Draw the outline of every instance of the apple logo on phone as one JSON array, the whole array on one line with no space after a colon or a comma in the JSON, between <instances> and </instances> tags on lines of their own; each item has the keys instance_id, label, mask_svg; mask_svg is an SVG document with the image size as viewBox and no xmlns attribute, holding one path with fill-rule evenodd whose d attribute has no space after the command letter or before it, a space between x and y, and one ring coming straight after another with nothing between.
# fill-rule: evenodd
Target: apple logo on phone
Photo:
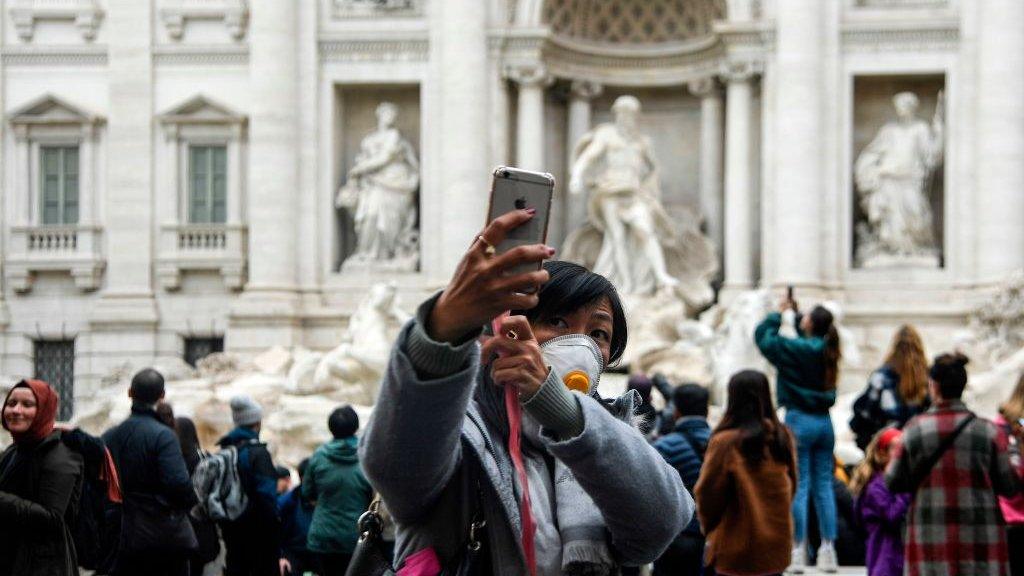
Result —
<instances>
[{"instance_id":1,"label":"apple logo on phone","mask_svg":"<svg viewBox=\"0 0 1024 576\"><path fill-rule=\"evenodd\" d=\"M514 204L515 208L521 210L527 208L527 202L526 197L520 197L514 200Z\"/></svg>"}]
</instances>

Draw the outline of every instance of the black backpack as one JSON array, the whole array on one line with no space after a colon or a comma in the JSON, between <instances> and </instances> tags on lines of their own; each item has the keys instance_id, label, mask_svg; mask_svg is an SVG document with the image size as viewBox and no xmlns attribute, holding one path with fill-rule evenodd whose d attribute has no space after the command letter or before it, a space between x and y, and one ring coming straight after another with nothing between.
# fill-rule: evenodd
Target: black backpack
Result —
<instances>
[{"instance_id":1,"label":"black backpack","mask_svg":"<svg viewBox=\"0 0 1024 576\"><path fill-rule=\"evenodd\" d=\"M107 482L101 479L101 472L105 469L106 449L104 441L77 428L62 434L62 441L69 448L83 457L84 469L82 486L77 515L74 522L69 527L75 547L79 566L103 574L111 568L116 557L119 529L114 520L120 515L115 512L120 505L110 501L107 496Z\"/></svg>"}]
</instances>

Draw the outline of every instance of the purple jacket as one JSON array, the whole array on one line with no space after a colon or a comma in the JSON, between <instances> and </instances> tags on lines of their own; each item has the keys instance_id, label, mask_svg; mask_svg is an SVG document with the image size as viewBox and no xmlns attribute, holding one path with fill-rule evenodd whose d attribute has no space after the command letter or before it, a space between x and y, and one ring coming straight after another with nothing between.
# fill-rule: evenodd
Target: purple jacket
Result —
<instances>
[{"instance_id":1,"label":"purple jacket","mask_svg":"<svg viewBox=\"0 0 1024 576\"><path fill-rule=\"evenodd\" d=\"M906 516L911 499L911 494L894 494L889 491L884 480L884 474L876 472L855 503L857 516L868 532L866 552L866 564L868 576L902 576L904 571L904 548L902 536Z\"/></svg>"}]
</instances>

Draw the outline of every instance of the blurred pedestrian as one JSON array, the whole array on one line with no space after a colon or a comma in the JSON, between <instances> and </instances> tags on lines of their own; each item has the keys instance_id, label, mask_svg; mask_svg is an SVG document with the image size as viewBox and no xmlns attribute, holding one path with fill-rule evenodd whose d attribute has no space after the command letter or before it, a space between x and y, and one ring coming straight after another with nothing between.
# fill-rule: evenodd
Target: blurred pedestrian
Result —
<instances>
[{"instance_id":1,"label":"blurred pedestrian","mask_svg":"<svg viewBox=\"0 0 1024 576\"><path fill-rule=\"evenodd\" d=\"M155 411L159 420L174 431L176 423L172 404L161 399L155 406Z\"/></svg>"},{"instance_id":2,"label":"blurred pedestrian","mask_svg":"<svg viewBox=\"0 0 1024 576\"><path fill-rule=\"evenodd\" d=\"M354 409L347 404L334 410L330 415L327 423L333 439L316 450L310 460L302 490L302 496L315 505L306 546L317 558L321 576L344 576L359 536L357 525L358 518L367 508L373 496L373 490L360 469L356 434L359 428L359 419Z\"/></svg>"},{"instance_id":3,"label":"blurred pedestrian","mask_svg":"<svg viewBox=\"0 0 1024 576\"><path fill-rule=\"evenodd\" d=\"M761 372L746 370L732 376L728 385L726 412L711 438L695 493L700 524L707 537L706 564L709 572L734 576L759 576L782 573L790 563L793 540L793 520L791 508L797 485L797 476L794 441L790 431L778 421L772 404L768 378Z\"/></svg>"},{"instance_id":4,"label":"blurred pedestrian","mask_svg":"<svg viewBox=\"0 0 1024 576\"><path fill-rule=\"evenodd\" d=\"M991 422L977 417L966 408L961 399L967 380L966 365L969 359L959 354L943 354L936 358L930 370L930 394L935 403L928 412L914 419L905 427L902 441L887 469L886 482L890 492L909 492L915 495L909 511L905 548L906 576L935 576L953 574L987 574L999 576L1008 574L1008 555L1005 525L996 495L1013 496L1020 491L1019 479L1010 466L1005 443L1001 442L998 428Z\"/></svg>"},{"instance_id":5,"label":"blurred pedestrian","mask_svg":"<svg viewBox=\"0 0 1024 576\"><path fill-rule=\"evenodd\" d=\"M119 475L123 496L121 541L114 574L130 576L144 574L158 576L188 576L188 560L198 545L188 514L196 499L178 439L173 431L157 415L156 406L166 393L163 375L151 368L145 368L133 377L129 390L132 405L130 417L104 433L102 437L115 462Z\"/></svg>"},{"instance_id":6,"label":"blurred pedestrian","mask_svg":"<svg viewBox=\"0 0 1024 576\"><path fill-rule=\"evenodd\" d=\"M277 465L275 469L277 481L276 486L276 492L279 497L291 490L292 484L292 479L291 472L286 466Z\"/></svg>"},{"instance_id":7,"label":"blurred pedestrian","mask_svg":"<svg viewBox=\"0 0 1024 576\"><path fill-rule=\"evenodd\" d=\"M277 472L266 444L259 440L263 415L262 407L249 396L239 395L230 399L231 414L235 428L217 442L223 449L233 445L238 451L238 474L248 500L247 508L238 519L223 521L220 525L226 553L226 576L279 576L280 536L280 521L277 514Z\"/></svg>"},{"instance_id":8,"label":"blurred pedestrian","mask_svg":"<svg viewBox=\"0 0 1024 576\"><path fill-rule=\"evenodd\" d=\"M830 573L838 570L838 559L834 543L838 533L836 505L832 482L834 459L835 436L829 410L835 404L839 365L841 357L840 340L831 311L820 305L795 320L797 307L794 301L785 298L780 305L780 312L771 313L755 330L755 341L764 356L777 370L777 396L779 404L786 409L785 421L796 437L799 473L799 484L793 506L795 545L792 551L790 573L802 573L807 563L807 518L809 501L813 498L822 541L817 553L817 569ZM789 318L794 318L798 334L793 338L780 335L782 324L790 324Z\"/></svg>"},{"instance_id":9,"label":"blurred pedestrian","mask_svg":"<svg viewBox=\"0 0 1024 576\"><path fill-rule=\"evenodd\" d=\"M855 401L850 426L855 435L858 447L864 450L875 435L884 428L891 426L901 428L914 416L927 410L930 404L928 396L928 362L921 337L916 329L909 325L903 325L897 330L883 365L872 373L868 380L868 387Z\"/></svg>"},{"instance_id":10,"label":"blurred pedestrian","mask_svg":"<svg viewBox=\"0 0 1024 576\"><path fill-rule=\"evenodd\" d=\"M1000 442L1008 447L1008 454L1012 468L1016 470L1019 476L1024 477L1024 423L1024 373L1022 373L1010 398L1000 407L999 414L994 421L1000 432ZM1007 525L1007 538L1011 575L1024 574L1024 492L1012 497L1001 496L999 500L1002 512Z\"/></svg>"},{"instance_id":11,"label":"blurred pedestrian","mask_svg":"<svg viewBox=\"0 0 1024 576\"><path fill-rule=\"evenodd\" d=\"M306 458L300 462L297 468L300 484L278 497L278 510L282 525L282 542L280 566L282 576L301 576L308 572L315 571L316 563L306 544L314 510L312 503L302 496L302 484L306 476L310 459Z\"/></svg>"},{"instance_id":12,"label":"blurred pedestrian","mask_svg":"<svg viewBox=\"0 0 1024 576\"><path fill-rule=\"evenodd\" d=\"M59 401L58 395L47 383L37 380L23 380L8 392L3 404L0 421L14 441L0 456L0 574L18 576L78 576L77 558L70 527L76 514L83 481L83 458L60 441L62 433L54 428Z\"/></svg>"},{"instance_id":13,"label":"blurred pedestrian","mask_svg":"<svg viewBox=\"0 0 1024 576\"><path fill-rule=\"evenodd\" d=\"M709 406L709 392L705 387L695 384L685 384L675 388L671 395L676 425L673 430L656 441L653 446L679 474L681 482L689 492L693 493L698 481L712 431L707 421ZM696 515L653 566L655 576L688 575L700 576L702 570L705 541L698 518Z\"/></svg>"},{"instance_id":14,"label":"blurred pedestrian","mask_svg":"<svg viewBox=\"0 0 1024 576\"><path fill-rule=\"evenodd\" d=\"M199 517L193 514L190 519L197 538L198 548L190 557L189 561L190 569L190 576L202 576L206 565L217 559L220 553L220 538L216 523L209 519ZM193 478L197 465L209 455L201 446L195 424L189 417L177 417L175 421L175 430L179 440L189 477Z\"/></svg>"},{"instance_id":15,"label":"blurred pedestrian","mask_svg":"<svg viewBox=\"0 0 1024 576\"><path fill-rule=\"evenodd\" d=\"M868 445L864 459L855 470L850 489L856 497L856 511L859 520L868 531L866 560L867 576L902 576L904 569L904 548L902 535L911 498L907 493L895 494L888 489L885 482L885 471L895 447L900 441L902 433L898 428L888 428L879 432Z\"/></svg>"}]
</instances>

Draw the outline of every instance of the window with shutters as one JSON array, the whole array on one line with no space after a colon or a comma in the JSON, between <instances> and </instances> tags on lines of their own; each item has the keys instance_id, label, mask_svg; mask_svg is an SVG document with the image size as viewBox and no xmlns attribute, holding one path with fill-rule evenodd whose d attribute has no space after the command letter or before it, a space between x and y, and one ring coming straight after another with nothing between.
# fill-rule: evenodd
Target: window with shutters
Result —
<instances>
[{"instance_id":1,"label":"window with shutters","mask_svg":"<svg viewBox=\"0 0 1024 576\"><path fill-rule=\"evenodd\" d=\"M69 225L78 223L79 215L79 146L41 146L40 151L40 172L41 224L46 225Z\"/></svg>"},{"instance_id":2,"label":"window with shutters","mask_svg":"<svg viewBox=\"0 0 1024 576\"><path fill-rule=\"evenodd\" d=\"M52 388L58 392L60 398L58 420L67 421L73 416L74 404L74 367L75 353L74 340L35 340L34 345L34 378L47 382Z\"/></svg>"},{"instance_id":3,"label":"window with shutters","mask_svg":"<svg viewBox=\"0 0 1024 576\"><path fill-rule=\"evenodd\" d=\"M188 170L189 192L189 223L196 224L225 223L227 219L227 146L209 146L191 145L189 149L189 166Z\"/></svg>"}]
</instances>

